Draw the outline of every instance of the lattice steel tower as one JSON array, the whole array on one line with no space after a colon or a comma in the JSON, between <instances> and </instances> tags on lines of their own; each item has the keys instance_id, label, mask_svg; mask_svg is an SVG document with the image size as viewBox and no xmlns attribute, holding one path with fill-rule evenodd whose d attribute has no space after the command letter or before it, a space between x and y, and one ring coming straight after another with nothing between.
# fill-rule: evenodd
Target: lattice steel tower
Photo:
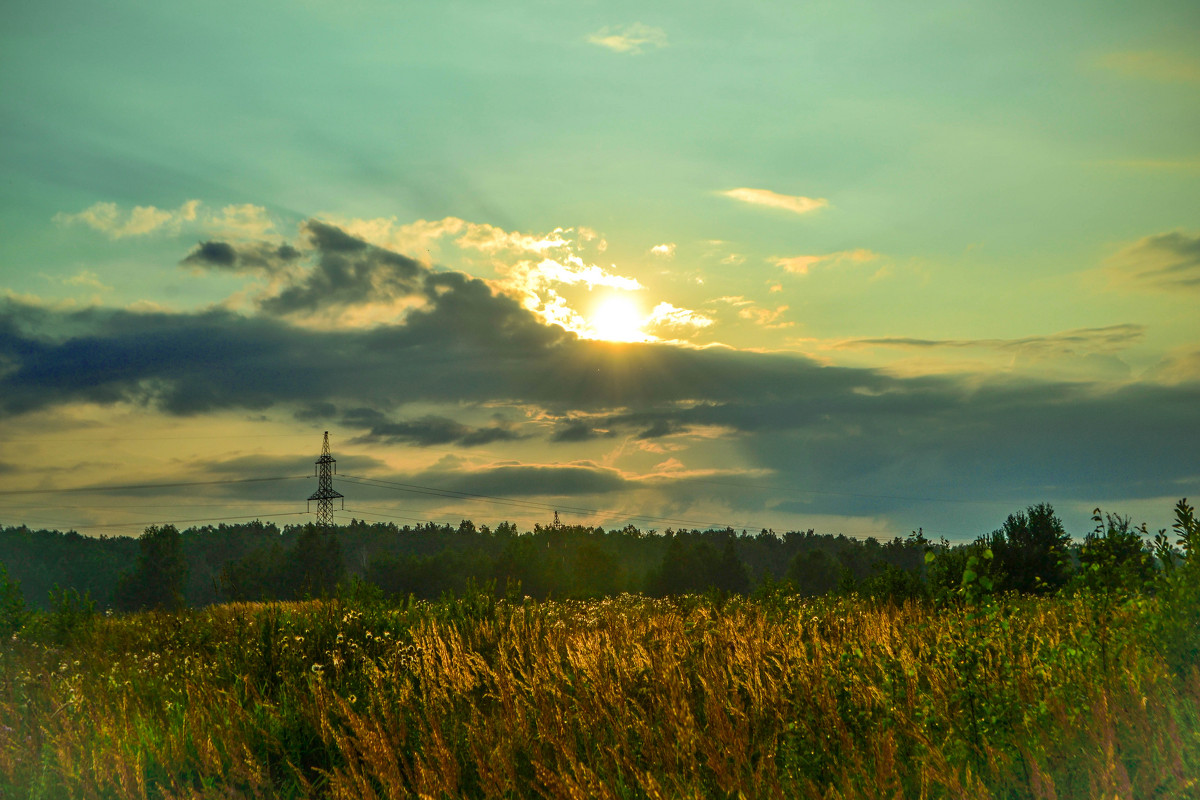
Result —
<instances>
[{"instance_id":1,"label":"lattice steel tower","mask_svg":"<svg viewBox=\"0 0 1200 800\"><path fill-rule=\"evenodd\" d=\"M331 457L328 436L328 431L325 431L321 457L315 462L316 470L315 474L318 479L318 489L308 499L310 505L313 500L317 501L316 520L316 525L327 531L332 531L334 525L333 514L333 500L341 498L344 510L344 496L333 489L332 484L332 476L336 471L336 461Z\"/></svg>"}]
</instances>

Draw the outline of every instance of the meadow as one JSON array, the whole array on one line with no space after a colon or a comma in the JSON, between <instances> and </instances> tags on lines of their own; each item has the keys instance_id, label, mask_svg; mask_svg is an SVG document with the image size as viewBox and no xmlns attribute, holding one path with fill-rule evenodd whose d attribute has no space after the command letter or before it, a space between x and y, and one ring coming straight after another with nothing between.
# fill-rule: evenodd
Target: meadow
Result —
<instances>
[{"instance_id":1,"label":"meadow","mask_svg":"<svg viewBox=\"0 0 1200 800\"><path fill-rule=\"evenodd\" d=\"M1200 795L1200 670L1173 668L1155 642L1158 598L1140 596L1110 604L1085 595L1036 598L1011 595L974 604L879 603L855 597L803 600L793 596L644 598L633 594L592 601L545 601L472 593L456 599L390 604L369 596L291 603L233 604L169 613L41 615L0 647L0 796L38 798L744 797L749 798L1174 798Z\"/></svg>"}]
</instances>

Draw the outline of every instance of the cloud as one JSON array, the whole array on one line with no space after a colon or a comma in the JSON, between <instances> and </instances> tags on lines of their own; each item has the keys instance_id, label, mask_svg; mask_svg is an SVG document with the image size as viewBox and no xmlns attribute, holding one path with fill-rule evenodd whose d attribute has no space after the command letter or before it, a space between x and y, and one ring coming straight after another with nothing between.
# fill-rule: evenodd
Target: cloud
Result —
<instances>
[{"instance_id":1,"label":"cloud","mask_svg":"<svg viewBox=\"0 0 1200 800\"><path fill-rule=\"evenodd\" d=\"M836 349L851 349L869 347L885 347L924 350L942 348L960 349L969 348L985 348L1006 351L1019 351L1042 356L1064 356L1097 353L1109 354L1121 351L1144 340L1146 327L1138 324L1119 324L1097 328L1076 329L1047 335L1005 339L994 338L968 339L926 339L899 337L866 338L839 340L831 345Z\"/></svg>"},{"instance_id":2,"label":"cloud","mask_svg":"<svg viewBox=\"0 0 1200 800\"><path fill-rule=\"evenodd\" d=\"M580 335L586 335L592 329L588 321L571 306L558 290L559 286L585 286L590 290L597 286L635 292L644 288L636 279L616 274L596 265L589 265L577 256L569 255L560 261L552 258L545 258L539 261L523 260L506 269L498 286L507 293L519 298L524 307L546 322Z\"/></svg>"},{"instance_id":3,"label":"cloud","mask_svg":"<svg viewBox=\"0 0 1200 800\"><path fill-rule=\"evenodd\" d=\"M738 314L740 318L748 320L767 329L777 329L791 327L796 323L790 321L780 322L780 317L789 310L789 305L781 305L773 309L754 306L740 307Z\"/></svg>"},{"instance_id":4,"label":"cloud","mask_svg":"<svg viewBox=\"0 0 1200 800\"><path fill-rule=\"evenodd\" d=\"M1106 54L1095 61L1097 67L1130 77L1170 83L1200 83L1200 60L1186 54L1155 50L1144 51L1123 51Z\"/></svg>"},{"instance_id":5,"label":"cloud","mask_svg":"<svg viewBox=\"0 0 1200 800\"><path fill-rule=\"evenodd\" d=\"M270 275L290 271L301 256L300 252L288 244L276 245L264 242L256 242L236 245L225 241L210 240L198 243L180 263L185 266L208 269L228 270L235 272L260 272Z\"/></svg>"},{"instance_id":6,"label":"cloud","mask_svg":"<svg viewBox=\"0 0 1200 800\"><path fill-rule=\"evenodd\" d=\"M673 258L676 250L676 244L672 242L656 245L650 249L650 253L653 255L665 258Z\"/></svg>"},{"instance_id":7,"label":"cloud","mask_svg":"<svg viewBox=\"0 0 1200 800\"><path fill-rule=\"evenodd\" d=\"M651 329L666 328L670 329L687 328L697 329L711 326L714 321L710 318L696 311L677 307L667 302L661 302L651 312L646 321L645 326Z\"/></svg>"},{"instance_id":8,"label":"cloud","mask_svg":"<svg viewBox=\"0 0 1200 800\"><path fill-rule=\"evenodd\" d=\"M1166 291L1188 290L1195 291L1200 288L1200 235L1192 235L1179 230L1146 237L1125 248L1108 261L1108 275L1119 283Z\"/></svg>"},{"instance_id":9,"label":"cloud","mask_svg":"<svg viewBox=\"0 0 1200 800\"><path fill-rule=\"evenodd\" d=\"M406 443L424 446L456 444L466 447L485 445L500 441L514 441L525 437L504 426L473 428L445 417L429 415L418 419L396 422L381 421L373 424L368 432L351 439L351 444L387 444Z\"/></svg>"},{"instance_id":10,"label":"cloud","mask_svg":"<svg viewBox=\"0 0 1200 800\"><path fill-rule=\"evenodd\" d=\"M91 270L84 269L69 277L42 276L53 282L69 287L78 287L89 288L105 292L113 290L113 287L103 283L100 279L98 274Z\"/></svg>"},{"instance_id":11,"label":"cloud","mask_svg":"<svg viewBox=\"0 0 1200 800\"><path fill-rule=\"evenodd\" d=\"M561 445L619 433L643 444L676 434L691 449L701 431L712 431L702 445L743 469L759 470L781 489L692 488L702 500L738 508L769 493L780 502L796 500L797 487L871 496L880 510L909 508L916 498L940 497L1010 501L1159 497L1196 482L1195 454L1178 443L1200 439L1200 388L1185 357L1172 367L1173 383L1110 385L1091 382L946 375L905 377L874 369L826 366L796 355L584 340L550 324L484 281L453 271L438 272L320 222L307 225L302 269L248 314L217 307L194 312L34 306L14 298L0 301L0 419L91 403L100 407L142 407L175 417L231 412L338 421L370 438L370 447L447 439L454 447L544 435L547 419L561 426L550 437ZM443 468L447 484L524 495L577 491L621 491L645 485L613 469L576 464ZM372 327L315 328L298 324L299 310L400 295L420 299L405 314ZM1142 335L1139 326L1112 326L994 343L1031 352L1116 352ZM519 409L519 423L473 426L454 420L458 409ZM834 513L849 502L832 495L811 495L813 513ZM961 345L911 340L914 349ZM269 298L281 298L294 289L282 309L269 308ZM655 502L684 502L685 494L663 494ZM238 264L239 245L225 263ZM686 463L690 449L673 453Z\"/></svg>"},{"instance_id":12,"label":"cloud","mask_svg":"<svg viewBox=\"0 0 1200 800\"><path fill-rule=\"evenodd\" d=\"M259 290L253 300L259 309L270 314L290 317L310 323L364 326L378 324L401 315L410 307L426 302L426 279L433 274L428 266L386 249L377 247L324 222L309 220L302 225L303 250L284 244L257 241L236 243L212 240L199 243L180 263L185 266L263 275L271 279L268 285Z\"/></svg>"},{"instance_id":13,"label":"cloud","mask_svg":"<svg viewBox=\"0 0 1200 800\"><path fill-rule=\"evenodd\" d=\"M547 283L557 283L567 285L586 285L589 289L599 286L631 291L645 288L634 278L618 275L597 266L584 264L580 259L574 258L563 264L551 259L545 259L528 269L522 276L526 282Z\"/></svg>"},{"instance_id":14,"label":"cloud","mask_svg":"<svg viewBox=\"0 0 1200 800\"><path fill-rule=\"evenodd\" d=\"M504 250L539 254L551 250L568 246L571 242L563 236L565 230L557 229L546 236L541 236L505 231L498 227L487 224L469 224L456 242L460 247L478 250L485 253L494 253Z\"/></svg>"},{"instance_id":15,"label":"cloud","mask_svg":"<svg viewBox=\"0 0 1200 800\"><path fill-rule=\"evenodd\" d=\"M589 228L557 228L547 233L529 233L504 230L496 226L448 217L437 221L422 220L406 225L398 225L395 218L343 221L335 226L347 234L383 249L412 254L428 267L435 261L458 260L468 272L477 267L494 270L500 277L492 281L493 286L514 297L544 321L585 335L589 329L585 319L560 292L561 287L604 287L632 291L645 288L638 280L590 262L583 257L586 250L605 251L606 243L597 232Z\"/></svg>"},{"instance_id":16,"label":"cloud","mask_svg":"<svg viewBox=\"0 0 1200 800\"><path fill-rule=\"evenodd\" d=\"M1174 385L1194 383L1200 383L1200 349L1192 345L1178 349L1168 354L1160 363L1150 370L1148 377L1157 382Z\"/></svg>"},{"instance_id":17,"label":"cloud","mask_svg":"<svg viewBox=\"0 0 1200 800\"><path fill-rule=\"evenodd\" d=\"M151 206L138 206L124 211L114 202L99 202L78 213L59 213L53 218L56 223L65 225L82 224L116 239L160 233L178 234L185 229L202 230L211 235L224 239L262 239L274 234L274 223L265 208L253 204L227 205L217 212L206 209L199 200L188 200L176 210L166 210Z\"/></svg>"},{"instance_id":18,"label":"cloud","mask_svg":"<svg viewBox=\"0 0 1200 800\"><path fill-rule=\"evenodd\" d=\"M738 307L749 305L753 302L745 297L740 295L735 296L729 295L716 298L714 302L726 303L733 306Z\"/></svg>"},{"instance_id":19,"label":"cloud","mask_svg":"<svg viewBox=\"0 0 1200 800\"><path fill-rule=\"evenodd\" d=\"M178 231L182 224L196 220L199 200L189 200L173 212L152 206L138 206L127 212L122 212L114 202L99 202L76 214L58 213L53 220L60 224L83 224L116 239L144 235L159 231Z\"/></svg>"},{"instance_id":20,"label":"cloud","mask_svg":"<svg viewBox=\"0 0 1200 800\"><path fill-rule=\"evenodd\" d=\"M593 440L601 438L611 438L616 436L616 432L606 427L593 425L581 420L575 420L567 423L555 431L550 438L551 442L573 443Z\"/></svg>"},{"instance_id":21,"label":"cloud","mask_svg":"<svg viewBox=\"0 0 1200 800\"><path fill-rule=\"evenodd\" d=\"M770 262L793 274L805 275L815 268L833 266L844 264L856 264L869 262L879 258L878 254L866 249L858 249L841 251L820 255L805 255L771 258Z\"/></svg>"},{"instance_id":22,"label":"cloud","mask_svg":"<svg viewBox=\"0 0 1200 800\"><path fill-rule=\"evenodd\" d=\"M666 33L662 29L645 25L639 22L622 27L607 27L587 36L587 41L620 53L638 54L642 52L644 47L664 48L668 45Z\"/></svg>"},{"instance_id":23,"label":"cloud","mask_svg":"<svg viewBox=\"0 0 1200 800\"><path fill-rule=\"evenodd\" d=\"M821 198L813 198L802 196L794 196L779 194L770 190L747 188L742 187L720 192L721 195L746 203L781 209L800 214L808 213L828 206L828 200Z\"/></svg>"},{"instance_id":24,"label":"cloud","mask_svg":"<svg viewBox=\"0 0 1200 800\"><path fill-rule=\"evenodd\" d=\"M510 231L485 223L474 223L455 217L448 217L438 220L420 220L400 226L395 217L368 219L331 219L330 223L350 234L377 246L401 252L419 254L440 247L444 240L453 238L453 242L458 248L495 256L503 252L537 255L560 249L571 249L573 244L569 230L560 228L546 234L533 234ZM595 232L588 229L579 229L580 239L590 241L596 238Z\"/></svg>"},{"instance_id":25,"label":"cloud","mask_svg":"<svg viewBox=\"0 0 1200 800\"><path fill-rule=\"evenodd\" d=\"M430 275L427 267L405 256L370 245L334 226L310 219L303 228L311 246L318 254L315 266L304 274L300 281L259 302L263 310L275 314L312 313L331 306L343 307L358 304L384 302L417 296L423 291L426 277Z\"/></svg>"},{"instance_id":26,"label":"cloud","mask_svg":"<svg viewBox=\"0 0 1200 800\"><path fill-rule=\"evenodd\" d=\"M397 473L378 472L371 477L393 481L415 487L427 487L443 492L488 496L492 498L578 496L615 493L638 487L638 477L588 461L573 461L566 463L527 463L515 460L481 464L468 464L454 457L448 457L426 469ZM380 497L395 498L394 491L356 484L354 492L374 493ZM468 501L463 498L451 498L455 508ZM470 516L464 512L453 511L464 516ZM519 513L530 513L517 507Z\"/></svg>"},{"instance_id":27,"label":"cloud","mask_svg":"<svg viewBox=\"0 0 1200 800\"><path fill-rule=\"evenodd\" d=\"M687 432L687 427L675 420L663 419L657 419L649 427L637 434L636 439L641 440L660 438L674 434Z\"/></svg>"},{"instance_id":28,"label":"cloud","mask_svg":"<svg viewBox=\"0 0 1200 800\"><path fill-rule=\"evenodd\" d=\"M251 204L226 205L219 215L211 215L204 221L204 226L210 233L224 238L247 239L262 239L273 233L275 224L264 207Z\"/></svg>"}]
</instances>

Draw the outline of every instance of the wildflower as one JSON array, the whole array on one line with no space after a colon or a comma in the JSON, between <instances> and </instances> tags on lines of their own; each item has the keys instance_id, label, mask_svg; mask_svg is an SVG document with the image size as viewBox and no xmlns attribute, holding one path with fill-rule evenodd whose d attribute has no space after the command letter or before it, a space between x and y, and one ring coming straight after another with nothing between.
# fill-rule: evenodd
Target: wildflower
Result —
<instances>
[{"instance_id":1,"label":"wildflower","mask_svg":"<svg viewBox=\"0 0 1200 800\"><path fill-rule=\"evenodd\" d=\"M314 663L311 668L311 670L314 674L321 675L324 669L323 665L319 663Z\"/></svg>"},{"instance_id":2,"label":"wildflower","mask_svg":"<svg viewBox=\"0 0 1200 800\"><path fill-rule=\"evenodd\" d=\"M343 643L344 639L344 634L340 632L339 631L336 638L336 642L339 644Z\"/></svg>"}]
</instances>

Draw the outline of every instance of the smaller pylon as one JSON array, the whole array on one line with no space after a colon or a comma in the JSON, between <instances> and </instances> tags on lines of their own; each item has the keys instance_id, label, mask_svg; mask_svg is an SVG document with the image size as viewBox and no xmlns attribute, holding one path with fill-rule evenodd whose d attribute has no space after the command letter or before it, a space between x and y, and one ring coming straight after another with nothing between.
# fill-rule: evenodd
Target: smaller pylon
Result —
<instances>
[{"instance_id":1,"label":"smaller pylon","mask_svg":"<svg viewBox=\"0 0 1200 800\"><path fill-rule=\"evenodd\" d=\"M316 525L327 531L332 531L334 526L333 511L333 499L342 498L342 507L344 511L344 496L333 489L332 484L332 476L336 471L336 462L331 456L329 444L329 434L327 430L324 435L321 457L315 462L316 470L315 475L318 479L318 489L308 499L309 503L317 500Z\"/></svg>"}]
</instances>

